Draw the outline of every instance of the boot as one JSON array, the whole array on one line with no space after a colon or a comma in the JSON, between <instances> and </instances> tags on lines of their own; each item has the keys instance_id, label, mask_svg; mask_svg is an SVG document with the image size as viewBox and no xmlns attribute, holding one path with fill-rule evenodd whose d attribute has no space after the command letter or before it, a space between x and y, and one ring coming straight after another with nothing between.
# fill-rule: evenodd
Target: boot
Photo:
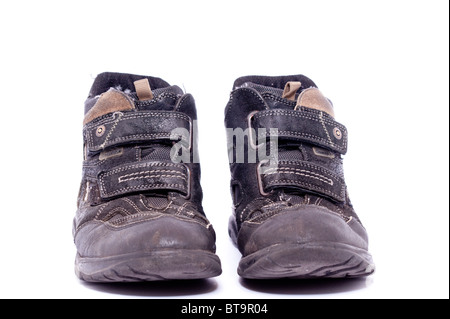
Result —
<instances>
[{"instance_id":1,"label":"boot","mask_svg":"<svg viewBox=\"0 0 450 319\"><path fill-rule=\"evenodd\" d=\"M160 78L117 73L102 73L96 77L86 101L83 132L84 142L84 158L82 178L78 199L78 207L73 226L73 234L77 252L75 263L75 271L79 278L90 282L147 281L173 279L197 279L218 276L221 272L220 260L215 254L215 233L202 208L202 190L200 184L200 165L194 161L198 158L194 131L196 115L194 99L190 94L184 94L179 87L170 85Z\"/></svg>"},{"instance_id":2,"label":"boot","mask_svg":"<svg viewBox=\"0 0 450 319\"><path fill-rule=\"evenodd\" d=\"M236 80L225 113L231 176L231 189L234 206L234 213L230 220L229 234L242 254L238 269L239 276L251 279L292 278L355 277L366 276L374 273L374 264L368 250L368 236L350 201L343 174L342 157L347 151L347 129L335 120L333 106L310 79L302 75L276 77L258 76L243 77Z\"/></svg>"}]
</instances>

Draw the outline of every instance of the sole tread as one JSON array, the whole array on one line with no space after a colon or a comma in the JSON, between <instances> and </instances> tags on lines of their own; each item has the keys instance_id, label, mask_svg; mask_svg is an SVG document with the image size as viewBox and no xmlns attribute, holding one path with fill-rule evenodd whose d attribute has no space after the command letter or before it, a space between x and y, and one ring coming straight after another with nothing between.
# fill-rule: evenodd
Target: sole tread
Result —
<instances>
[{"instance_id":1,"label":"sole tread","mask_svg":"<svg viewBox=\"0 0 450 319\"><path fill-rule=\"evenodd\" d=\"M373 273L375 269L371 256L367 251L349 245L334 243L310 243L306 244L291 244L275 245L258 251L241 259L238 270L239 275L248 279L270 279L293 278L299 279L316 278L351 278L367 276Z\"/></svg>"},{"instance_id":2,"label":"sole tread","mask_svg":"<svg viewBox=\"0 0 450 319\"><path fill-rule=\"evenodd\" d=\"M90 282L127 282L150 281L203 279L214 277L221 274L221 266L219 258L213 253L207 251L193 250L164 250L147 253L137 253L125 255L102 258L84 258L77 255L75 262L75 272L80 279Z\"/></svg>"}]
</instances>

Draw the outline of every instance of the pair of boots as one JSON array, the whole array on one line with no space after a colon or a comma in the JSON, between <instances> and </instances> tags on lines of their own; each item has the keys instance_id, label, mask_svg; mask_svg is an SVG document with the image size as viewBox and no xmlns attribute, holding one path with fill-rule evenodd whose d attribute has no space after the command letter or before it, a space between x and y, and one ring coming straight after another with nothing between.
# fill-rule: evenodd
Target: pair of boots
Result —
<instances>
[{"instance_id":1,"label":"pair of boots","mask_svg":"<svg viewBox=\"0 0 450 319\"><path fill-rule=\"evenodd\" d=\"M221 263L215 252L215 233L203 210L196 136L196 107L192 96L156 77L117 73L102 73L97 76L85 103L83 175L78 198L78 207L73 226L73 235L77 249L75 272L83 280L95 282L143 281L174 279L198 279L221 275ZM228 231L242 254L238 269L239 276L254 279L336 277L357 277L372 274L375 267L368 251L367 234L350 202L344 179L341 156L347 151L347 129L334 119L333 106L310 79L302 75L272 77L264 76L247 76L236 79L225 112L225 123L228 139L233 209Z\"/></svg>"}]
</instances>

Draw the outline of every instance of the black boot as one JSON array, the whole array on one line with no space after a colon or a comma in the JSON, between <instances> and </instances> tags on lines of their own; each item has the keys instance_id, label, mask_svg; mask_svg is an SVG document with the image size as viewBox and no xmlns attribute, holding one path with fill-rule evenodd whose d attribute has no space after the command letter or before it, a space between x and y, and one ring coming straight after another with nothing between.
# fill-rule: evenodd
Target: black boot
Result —
<instances>
[{"instance_id":1,"label":"black boot","mask_svg":"<svg viewBox=\"0 0 450 319\"><path fill-rule=\"evenodd\" d=\"M369 275L374 272L374 265L368 250L368 236L350 202L342 168L342 156L347 152L347 129L334 119L333 105L322 94L311 80L301 75L275 77L253 76L236 79L225 114L225 124L227 129L231 176L231 186L234 205L234 214L230 220L230 234L243 255L237 272L244 278L266 279L273 278L356 277Z\"/></svg>"},{"instance_id":2,"label":"black boot","mask_svg":"<svg viewBox=\"0 0 450 319\"><path fill-rule=\"evenodd\" d=\"M80 278L87 281L145 281L171 279L194 279L218 276L221 272L220 260L215 254L215 233L202 208L202 190L200 184L200 165L196 162L196 141L192 138L196 111L194 100L192 96L158 78L116 73L101 73L95 80L85 105L84 130L84 154L83 175L78 200L78 209L74 220L73 233L77 251L75 271Z\"/></svg>"}]
</instances>

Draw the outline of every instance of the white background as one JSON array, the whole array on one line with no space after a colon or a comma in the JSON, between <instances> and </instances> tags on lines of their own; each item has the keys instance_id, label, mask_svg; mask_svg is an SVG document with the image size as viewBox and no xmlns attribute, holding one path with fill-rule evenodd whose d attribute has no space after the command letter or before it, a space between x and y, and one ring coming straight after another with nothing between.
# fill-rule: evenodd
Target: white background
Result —
<instances>
[{"instance_id":1,"label":"white background","mask_svg":"<svg viewBox=\"0 0 450 319\"><path fill-rule=\"evenodd\" d=\"M392 0L362 1L128 1L2 1L0 5L0 119L1 147L0 186L0 298L6 298L320 298L449 298L449 2L445 0L409 1ZM106 285L85 284L79 281L73 271L75 251L71 231L81 173L83 104L95 75L106 70L157 76L182 87L195 97L199 114L200 149L205 210L217 233L217 252L223 264L223 275L207 281ZM240 255L228 238L227 225L231 204L223 113L234 79L246 75L286 75L300 73L310 77L333 102L338 120L348 127L349 149L344 162L347 182L353 203L369 234L371 251L378 271L367 279L340 281L309 281L249 282L240 280L236 272Z\"/></svg>"}]
</instances>

